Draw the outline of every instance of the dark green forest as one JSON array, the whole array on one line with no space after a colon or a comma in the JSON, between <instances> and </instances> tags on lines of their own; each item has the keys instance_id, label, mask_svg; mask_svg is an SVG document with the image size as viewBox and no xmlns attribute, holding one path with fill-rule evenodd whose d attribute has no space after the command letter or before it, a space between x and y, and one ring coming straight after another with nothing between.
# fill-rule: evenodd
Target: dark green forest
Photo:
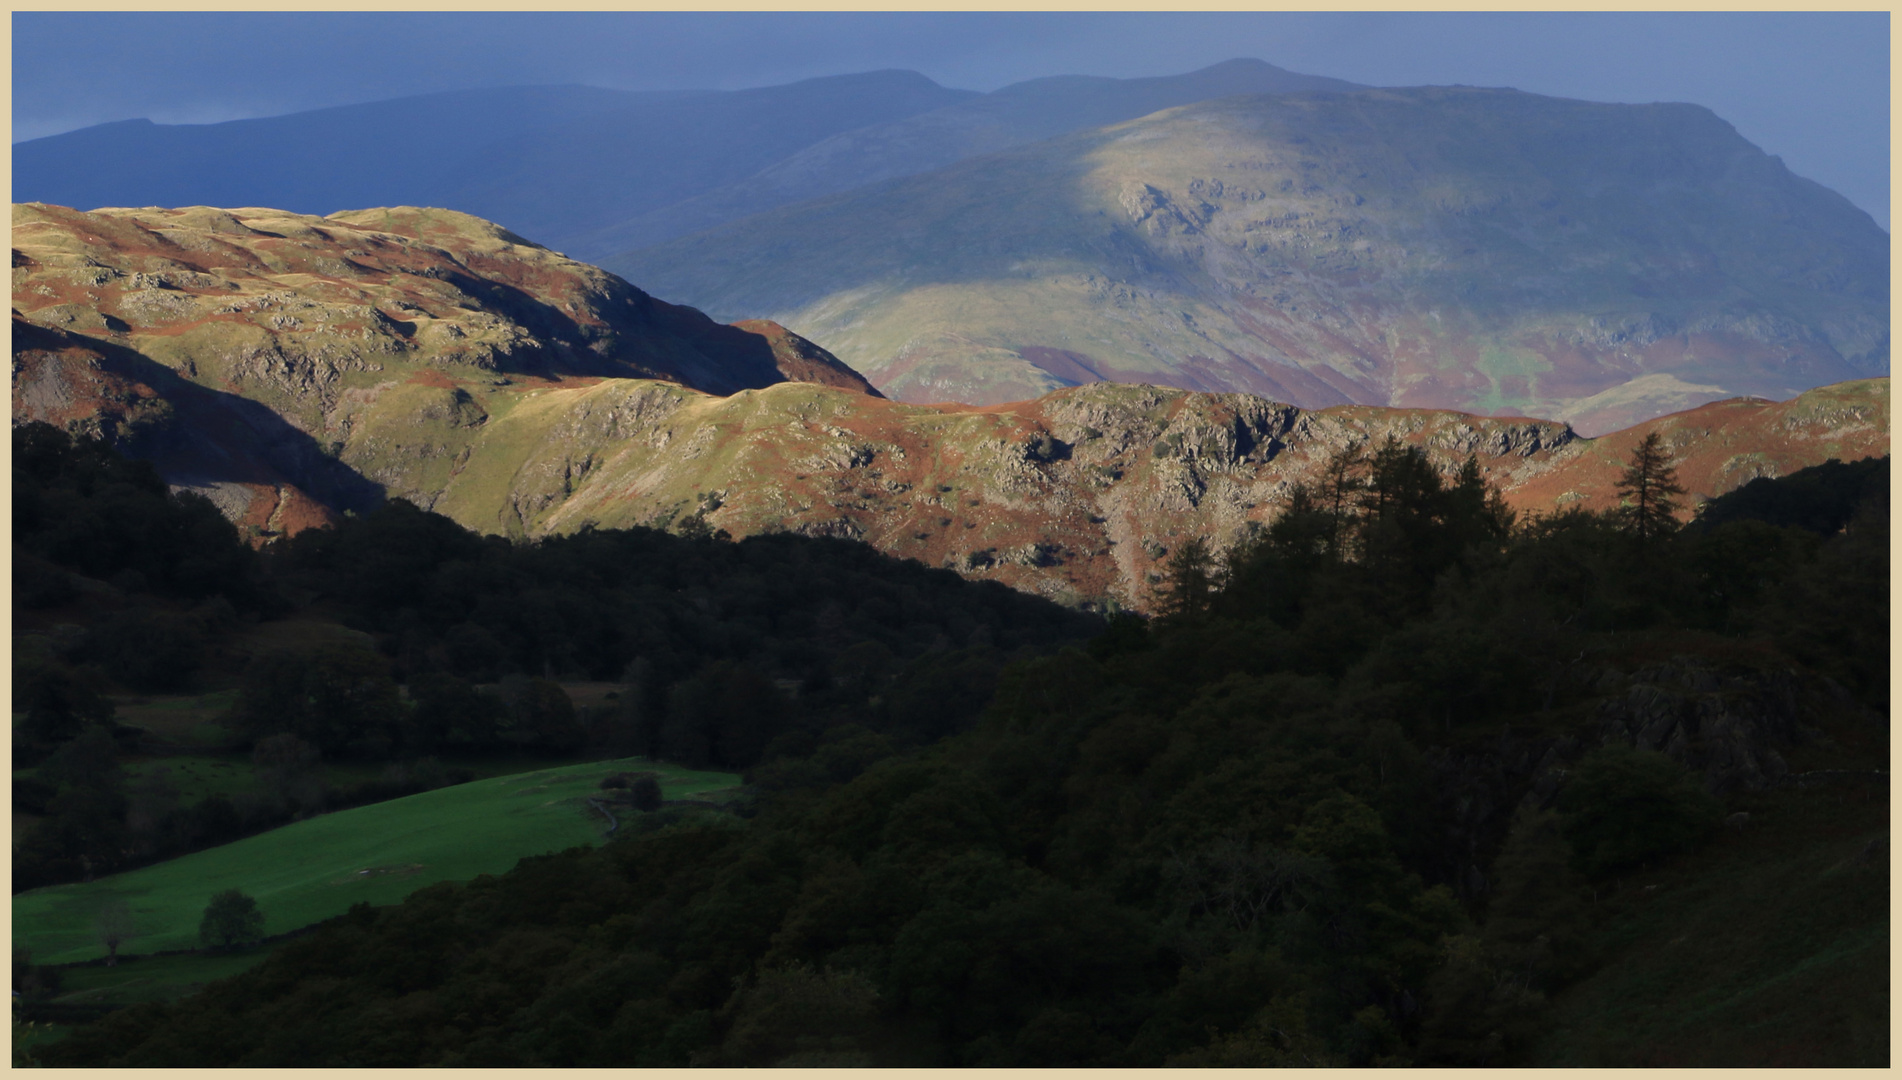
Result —
<instances>
[{"instance_id":1,"label":"dark green forest","mask_svg":"<svg viewBox=\"0 0 1902 1080\"><path fill-rule=\"evenodd\" d=\"M202 619L207 604L250 618L290 610L332 611L381 647L348 657L258 657L245 670L237 712L258 738L291 735L330 755L417 756L452 747L540 743L736 768L756 794L742 814L638 816L602 846L525 860L509 874L438 885L387 908L358 906L242 973L177 1002L130 1006L44 1048L48 1065L127 1066L1109 1066L1887 1063L1886 936L1831 970L1815 944L1887 926L1886 852L1835 861L1798 919L1730 907L1722 894L1751 866L1887 834L1857 777L1887 769L1888 617L1887 458L1756 481L1690 515L1655 444L1638 445L1614 512L1516 518L1470 464L1448 474L1396 443L1338 455L1321 487L1297 489L1270 526L1226 553L1184 542L1172 554L1150 618L1117 614L1107 623L845 544L771 535L739 542L653 533L590 533L531 545L482 538L400 502L255 555L234 545L212 576L135 567L162 606L150 618ZM1635 961L1686 983L1737 987L1738 1001L1788 968L1776 948L1820 958L1810 967L1879 982L1879 996L1803 997L1803 1012L1760 1020L1707 1007L1738 1032L1708 1051L1651 1049L1624 1056L1580 1033L1596 1015L1578 1004ZM56 597L61 575L120 573L95 543L50 541L59 500L117 468L68 443L80 463L27 497L16 495L16 541ZM86 736L110 746L110 720L82 687L113 639L95 629L47 661L32 730L53 761ZM1648 896L1664 894L1761 937L1756 951L1631 960ZM628 689L599 716L542 700L550 679L579 672ZM174 499L182 520L209 522L205 506ZM1632 983L1689 1016L1688 999ZM324 699L321 686L375 689Z\"/></svg>"},{"instance_id":2,"label":"dark green forest","mask_svg":"<svg viewBox=\"0 0 1902 1080\"><path fill-rule=\"evenodd\" d=\"M1006 662L1098 633L1099 618L844 541L775 534L734 542L642 529L592 532L522 544L477 535L402 501L254 552L205 498L170 491L148 464L123 458L104 444L33 423L14 429L15 613L51 618L50 630L16 636L14 766L14 807L43 817L15 848L15 891L127 868L270 828L310 812L396 797L459 778L438 758L535 754L597 758L646 754L699 768L744 769L789 746L810 749L824 736L841 772L866 755L922 745L973 724ZM230 683L239 690L229 721L260 770L283 774L316 759L391 762L387 775L351 788L246 804L215 796L189 805L128 786L115 760L136 747L141 733L116 722L107 693L198 691ZM220 646L262 619L324 618L366 633L365 643L267 649L233 670L219 671ZM556 679L618 680L626 687L608 707L576 709Z\"/></svg>"}]
</instances>

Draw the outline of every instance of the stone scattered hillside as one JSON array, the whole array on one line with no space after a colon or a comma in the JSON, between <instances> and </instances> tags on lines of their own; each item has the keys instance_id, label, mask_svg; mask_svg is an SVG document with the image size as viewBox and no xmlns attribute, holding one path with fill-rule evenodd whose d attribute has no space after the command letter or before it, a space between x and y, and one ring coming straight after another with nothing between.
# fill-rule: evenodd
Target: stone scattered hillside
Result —
<instances>
[{"instance_id":1,"label":"stone scattered hillside","mask_svg":"<svg viewBox=\"0 0 1902 1080\"><path fill-rule=\"evenodd\" d=\"M1784 403L1752 398L1731 399L1660 417L1582 444L1582 451L1536 476L1529 476L1509 489L1508 498L1521 508L1542 511L1576 505L1597 511L1618 505L1614 485L1628 463L1631 447L1653 431L1660 435L1691 505L1735 489L1760 476L1778 477L1832 458L1845 461L1888 454L1890 435L1889 379L1854 380L1812 390Z\"/></svg>"},{"instance_id":2,"label":"stone scattered hillside","mask_svg":"<svg viewBox=\"0 0 1902 1080\"><path fill-rule=\"evenodd\" d=\"M1078 604L1144 606L1158 562L1191 535L1225 548L1273 518L1292 484L1313 478L1333 451L1395 437L1423 448L1449 473L1470 453L1522 510L1612 506L1617 475L1637 438L1660 430L1694 499L1717 495L1759 476L1888 451L1887 379L1852 381L1782 401L1731 399L1592 440L1560 421L1359 405L1309 409L1243 393L1216 394L1107 382L1062 389L1033 400L989 407L913 405L881 398L823 349L769 321L723 326L461 214L411 210L353 212L320 219L256 210L117 211L89 214L25 205L15 217L14 417L97 431L158 464L170 483L200 490L261 536L292 532L386 497L405 498L483 532L524 537L637 525L744 535L782 530L862 539L884 551Z\"/></svg>"},{"instance_id":3,"label":"stone scattered hillside","mask_svg":"<svg viewBox=\"0 0 1902 1080\"><path fill-rule=\"evenodd\" d=\"M237 519L259 524L251 502L268 490L295 488L334 509L355 508L381 498L382 469L366 458L398 432L477 429L488 415L479 400L497 391L580 379L651 378L719 395L796 378L875 395L865 381L822 349L768 322L726 327L693 310L660 302L614 276L533 245L485 221L449 211L402 208L350 212L319 218L261 209L108 210L86 213L27 203L13 209L14 415L76 423L135 442L179 483L206 489Z\"/></svg>"},{"instance_id":4,"label":"stone scattered hillside","mask_svg":"<svg viewBox=\"0 0 1902 1080\"><path fill-rule=\"evenodd\" d=\"M1395 438L1422 447L1449 473L1470 453L1516 507L1532 511L1616 505L1616 478L1634 443L1653 427L1662 430L1694 502L1729 490L1758 475L1778 475L1833 457L1852 459L1888 452L1887 380L1869 380L1811 392L1792 402L1727 401L1598 439L1584 439L1560 422L1354 406L1311 411L1249 395L1211 395L1138 385L1097 384L1058 391L1035 401L985 408L905 405L803 384L785 384L718 399L651 383L612 381L587 387L530 389L473 444L466 463L440 487L421 472L395 490L480 531L526 535L570 532L588 525L721 528L736 536L783 530L863 539L886 552L997 580L1065 602L1144 606L1157 565L1175 545L1196 535L1225 548L1273 518L1293 482L1317 480L1321 463L1336 449Z\"/></svg>"},{"instance_id":5,"label":"stone scattered hillside","mask_svg":"<svg viewBox=\"0 0 1902 1080\"><path fill-rule=\"evenodd\" d=\"M1227 97L961 162L944 169L774 211L605 261L616 273L723 317L764 314L827 346L900 400L1002 403L1100 379L1255 393L1312 407L1349 403L1550 416L1597 434L1709 401L1744 395L1785 400L1806 388L1888 372L1888 235L1843 198L1793 174L1703 107L1604 105L1471 87Z\"/></svg>"}]
</instances>

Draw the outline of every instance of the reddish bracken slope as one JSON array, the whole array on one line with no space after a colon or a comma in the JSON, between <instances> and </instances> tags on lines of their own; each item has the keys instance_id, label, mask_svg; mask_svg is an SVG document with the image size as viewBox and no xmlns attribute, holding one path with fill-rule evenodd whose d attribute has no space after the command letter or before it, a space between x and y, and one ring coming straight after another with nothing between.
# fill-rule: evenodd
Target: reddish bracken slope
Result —
<instances>
[{"instance_id":1,"label":"reddish bracken slope","mask_svg":"<svg viewBox=\"0 0 1902 1080\"><path fill-rule=\"evenodd\" d=\"M203 492L263 540L396 496L485 531L527 537L593 527L699 524L738 536L777 530L860 538L885 551L1073 602L1143 605L1160 559L1191 535L1225 548L1278 514L1292 485L1314 479L1332 452L1393 437L1421 448L1449 474L1470 454L1518 510L1609 507L1632 444L1659 431L1693 503L1763 475L1888 452L1888 380L1836 383L1783 402L1741 398L1701 406L1591 440L1560 421L1359 405L1306 409L1260 397L1099 382L993 407L913 405L879 398L826 351L769 321L723 326L465 216L439 211L365 211L317 219L257 210L75 212L22 206L15 229L14 416L95 431L157 464L171 483Z\"/></svg>"}]
</instances>

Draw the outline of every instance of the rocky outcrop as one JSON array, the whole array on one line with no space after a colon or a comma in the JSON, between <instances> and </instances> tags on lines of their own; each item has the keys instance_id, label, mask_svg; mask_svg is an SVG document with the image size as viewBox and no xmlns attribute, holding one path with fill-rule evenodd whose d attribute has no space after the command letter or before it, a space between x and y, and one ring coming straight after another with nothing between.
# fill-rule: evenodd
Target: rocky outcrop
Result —
<instances>
[{"instance_id":1,"label":"rocky outcrop","mask_svg":"<svg viewBox=\"0 0 1902 1080\"><path fill-rule=\"evenodd\" d=\"M1191 536L1225 550L1269 523L1296 484L1313 482L1332 453L1393 438L1420 448L1448 476L1470 455L1517 509L1614 506L1616 480L1637 438L1657 430L1692 498L1718 495L1756 476L1887 451L1887 380L1869 380L1816 390L1784 403L1747 399L1717 403L1594 441L1558 421L1352 405L1307 409L1266 397L1098 381L998 407L916 406L884 400L821 348L767 321L724 327L463 214L399 209L308 218L265 211L73 211L23 206L16 222L14 416L97 430L156 462L172 483L200 490L264 537L392 496L408 499L479 530L524 537L594 527L697 523L736 536L780 529L861 538L885 551L1079 604L1145 607L1158 562Z\"/></svg>"},{"instance_id":2,"label":"rocky outcrop","mask_svg":"<svg viewBox=\"0 0 1902 1080\"><path fill-rule=\"evenodd\" d=\"M314 217L267 210L206 208L78 211L29 203L14 207L13 416L100 435L157 464L170 483L200 491L264 539L397 495L431 507L445 482L466 465L484 424L528 388L618 380L646 400L659 383L719 394L801 380L876 397L877 391L823 349L773 324L726 327L689 308L663 303L607 273L546 250L486 221L453 212L400 207ZM579 457L626 426L611 407L600 419L577 413L564 424ZM574 490L570 481L556 495L527 499L541 510Z\"/></svg>"},{"instance_id":3,"label":"rocky outcrop","mask_svg":"<svg viewBox=\"0 0 1902 1080\"><path fill-rule=\"evenodd\" d=\"M1688 768L1703 775L1712 793L1777 787L1791 772L1781 752L1815 734L1804 718L1817 696L1831 696L1823 685L1792 670L1726 669L1708 661L1690 657L1680 657L1606 680L1625 684L1599 704L1598 717L1600 740L1664 753Z\"/></svg>"},{"instance_id":4,"label":"rocky outcrop","mask_svg":"<svg viewBox=\"0 0 1902 1080\"><path fill-rule=\"evenodd\" d=\"M1580 699L1565 712L1578 718L1556 734L1508 731L1482 743L1439 747L1430 753L1436 817L1446 830L1437 843L1438 873L1468 899L1482 898L1490 886L1487 869L1517 815L1558 807L1570 775L1584 757L1600 745L1622 745L1665 754L1702 779L1707 790L1721 796L1794 785L1805 787L1837 783L1887 783L1887 773L1836 769L1793 772L1785 754L1818 738L1829 718L1857 717L1879 724L1841 688L1820 677L1781 667L1764 667L1684 653L1643 667L1605 667L1570 684Z\"/></svg>"}]
</instances>

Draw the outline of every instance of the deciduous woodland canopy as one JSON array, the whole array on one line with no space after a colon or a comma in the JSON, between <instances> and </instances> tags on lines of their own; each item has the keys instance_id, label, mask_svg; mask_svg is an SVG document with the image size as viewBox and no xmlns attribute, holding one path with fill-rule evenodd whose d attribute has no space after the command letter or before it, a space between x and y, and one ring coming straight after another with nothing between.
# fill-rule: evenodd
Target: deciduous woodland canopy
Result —
<instances>
[{"instance_id":1,"label":"deciduous woodland canopy","mask_svg":"<svg viewBox=\"0 0 1902 1080\"><path fill-rule=\"evenodd\" d=\"M659 671L660 641L691 643L703 668L665 693L665 717L743 686L748 656L806 666L784 728L706 744L760 792L753 816L687 821L639 814L606 845L525 861L509 874L429 887L392 908L355 908L251 970L181 1002L126 1008L43 1051L48 1064L97 1066L1262 1065L1886 1062L1886 875L1866 844L1887 835L1883 806L1807 794L1827 770L1875 769L1887 758L1887 460L1830 465L1718 500L1690 526L1637 529L1630 515L1581 511L1517 520L1470 470L1448 480L1391 442L1339 460L1251 545L1224 553L1177 551L1158 620L1119 616L1084 646L1024 655L1001 669L973 727L941 698L983 682L952 671L1077 626L1026 601L893 565L851 546L766 538L742 544L607 532L513 548L398 506L264 556L281 588L319 590L382 640L393 671L475 677L463 663L610 670L636 652ZM1747 946L1626 949L1652 905L1748 931ZM831 573L832 613L786 578ZM1715 994L1693 1023L1690 1000L1658 988L1696 984ZM450 634L479 628L494 645L458 653ZM1718 829L1740 807L1763 832ZM1627 988L1621 1006L1589 1005L1606 986ZM1616 1020L1635 1001L1643 1023Z\"/></svg>"}]
</instances>

